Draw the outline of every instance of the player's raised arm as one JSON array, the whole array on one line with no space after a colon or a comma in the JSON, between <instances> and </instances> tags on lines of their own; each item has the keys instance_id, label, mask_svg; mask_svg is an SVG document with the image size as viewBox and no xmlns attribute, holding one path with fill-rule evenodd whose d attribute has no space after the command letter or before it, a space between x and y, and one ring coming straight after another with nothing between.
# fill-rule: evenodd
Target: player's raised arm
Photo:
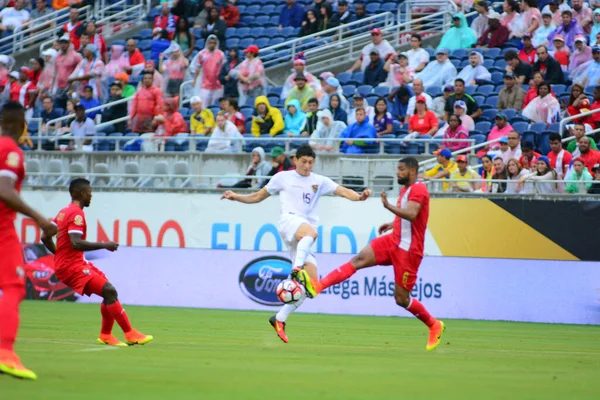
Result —
<instances>
[{"instance_id":1,"label":"player's raised arm","mask_svg":"<svg viewBox=\"0 0 600 400\"><path fill-rule=\"evenodd\" d=\"M222 195L221 199L225 199L233 201L236 201L247 204L253 204L261 202L270 196L269 192L264 187L258 191L253 193L244 195L238 194L232 191L227 191Z\"/></svg>"},{"instance_id":2,"label":"player's raised arm","mask_svg":"<svg viewBox=\"0 0 600 400\"><path fill-rule=\"evenodd\" d=\"M119 245L118 243L112 242L106 242L102 243L98 242L90 242L82 239L83 234L79 232L69 232L69 236L73 250L82 251L91 251L95 250L104 249L108 250L112 252L116 251Z\"/></svg>"},{"instance_id":3,"label":"player's raised arm","mask_svg":"<svg viewBox=\"0 0 600 400\"><path fill-rule=\"evenodd\" d=\"M339 184L334 192L335 196L336 195L347 199L353 201L363 201L372 195L372 191L370 189L366 189L362 192L360 194L351 189L345 187L340 185Z\"/></svg>"},{"instance_id":4,"label":"player's raised arm","mask_svg":"<svg viewBox=\"0 0 600 400\"><path fill-rule=\"evenodd\" d=\"M420 203L413 201L408 201L407 208L400 208L393 205L389 203L387 199L387 195L384 190L381 194L381 198L383 206L397 216L403 219L410 221L414 221L418 215L420 211L422 206Z\"/></svg>"}]
</instances>

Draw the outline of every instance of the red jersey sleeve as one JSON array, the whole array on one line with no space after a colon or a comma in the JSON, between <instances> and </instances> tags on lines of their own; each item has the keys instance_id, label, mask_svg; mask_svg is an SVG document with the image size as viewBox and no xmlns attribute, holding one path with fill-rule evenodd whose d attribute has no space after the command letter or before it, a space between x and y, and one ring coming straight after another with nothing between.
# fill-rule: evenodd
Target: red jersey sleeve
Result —
<instances>
[{"instance_id":1,"label":"red jersey sleeve","mask_svg":"<svg viewBox=\"0 0 600 400\"><path fill-rule=\"evenodd\" d=\"M411 189L408 197L408 201L413 201L418 203L424 206L429 200L429 193L424 183L418 183L413 185Z\"/></svg>"},{"instance_id":2,"label":"red jersey sleeve","mask_svg":"<svg viewBox=\"0 0 600 400\"><path fill-rule=\"evenodd\" d=\"M3 176L11 178L16 181L23 179L24 175L24 159L22 150L16 145L12 139L5 139L0 144L0 176Z\"/></svg>"},{"instance_id":3,"label":"red jersey sleeve","mask_svg":"<svg viewBox=\"0 0 600 400\"><path fill-rule=\"evenodd\" d=\"M81 233L83 236L85 233L85 217L82 210L74 212L67 216L67 220L65 221L67 228L68 233Z\"/></svg>"}]
</instances>

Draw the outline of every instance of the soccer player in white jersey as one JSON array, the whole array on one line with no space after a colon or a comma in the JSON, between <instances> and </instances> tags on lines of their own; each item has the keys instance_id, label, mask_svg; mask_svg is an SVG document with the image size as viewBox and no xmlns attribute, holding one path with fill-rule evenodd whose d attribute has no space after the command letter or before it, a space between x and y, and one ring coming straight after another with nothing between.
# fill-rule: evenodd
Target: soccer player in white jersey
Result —
<instances>
[{"instance_id":1,"label":"soccer player in white jersey","mask_svg":"<svg viewBox=\"0 0 600 400\"><path fill-rule=\"evenodd\" d=\"M373 193L366 188L361 194L337 184L329 178L312 172L315 161L315 151L308 145L303 145L296 151L296 170L282 171L273 176L267 185L260 190L251 194L243 195L230 191L226 191L221 198L248 204L259 203L274 194L279 193L280 197L280 218L278 226L279 233L289 250L294 269L292 277L302 283L307 289L307 294L310 298L315 294L308 278L314 281L318 279L316 259L312 253L311 248L318 235L316 230L319 220L317 213L317 205L321 196L332 194L354 201L364 201ZM280 311L268 320L281 340L287 343L288 339L285 332L286 320L304 301L305 297L295 303L284 305Z\"/></svg>"}]
</instances>

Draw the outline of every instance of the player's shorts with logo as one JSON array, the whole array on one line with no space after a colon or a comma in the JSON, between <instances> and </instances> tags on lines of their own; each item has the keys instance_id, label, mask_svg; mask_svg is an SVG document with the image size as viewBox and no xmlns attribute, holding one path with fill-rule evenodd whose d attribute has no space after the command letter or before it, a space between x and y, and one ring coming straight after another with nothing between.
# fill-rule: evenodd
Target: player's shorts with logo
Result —
<instances>
[{"instance_id":1,"label":"player's shorts with logo","mask_svg":"<svg viewBox=\"0 0 600 400\"><path fill-rule=\"evenodd\" d=\"M291 262L293 263L296 255L297 246L298 242L295 237L297 230L304 224L312 225L308 220L295 214L285 213L286 214L281 214L278 225L278 231L280 236L290 251ZM306 262L317 265L316 259L312 253L306 258Z\"/></svg>"},{"instance_id":2,"label":"player's shorts with logo","mask_svg":"<svg viewBox=\"0 0 600 400\"><path fill-rule=\"evenodd\" d=\"M109 282L104 273L98 269L91 263L87 263L75 266L72 266L67 269L56 271L56 277L63 283L81 295L91 296L92 294L101 295L103 286Z\"/></svg>"},{"instance_id":3,"label":"player's shorts with logo","mask_svg":"<svg viewBox=\"0 0 600 400\"><path fill-rule=\"evenodd\" d=\"M393 265L396 283L407 290L411 292L416 281L418 270L422 260L422 256L403 250L395 242L392 235L389 234L373 239L370 243L375 255L377 265L385 266L389 265Z\"/></svg>"},{"instance_id":4,"label":"player's shorts with logo","mask_svg":"<svg viewBox=\"0 0 600 400\"><path fill-rule=\"evenodd\" d=\"M0 239L0 289L10 286L25 286L25 273L23 267L24 264L22 248L16 233L13 235L3 235Z\"/></svg>"}]
</instances>

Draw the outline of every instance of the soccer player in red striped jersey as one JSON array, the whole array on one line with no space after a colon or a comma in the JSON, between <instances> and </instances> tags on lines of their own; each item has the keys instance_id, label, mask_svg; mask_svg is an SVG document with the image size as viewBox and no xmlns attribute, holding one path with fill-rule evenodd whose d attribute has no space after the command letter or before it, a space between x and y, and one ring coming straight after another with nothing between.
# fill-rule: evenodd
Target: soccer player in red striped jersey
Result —
<instances>
[{"instance_id":1,"label":"soccer player in red striped jersey","mask_svg":"<svg viewBox=\"0 0 600 400\"><path fill-rule=\"evenodd\" d=\"M118 300L118 294L114 286L109 282L104 273L84 258L84 251L89 251L103 249L113 252L117 250L118 244L114 242L98 243L86 241L87 226L83 209L90 205L92 197L92 187L88 180L81 178L76 178L70 183L69 190L72 200L70 204L61 210L52 222L59 228L56 246L51 235L46 234L42 236L42 241L51 252L55 254L55 272L58 279L81 295L91 296L95 294L103 298L100 308L102 319L101 331L97 343L115 346L127 346L116 338L111 334L115 320L124 332L125 340L128 345L149 343L154 337L143 334L132 328L126 312Z\"/></svg>"},{"instance_id":2,"label":"soccer player in red striped jersey","mask_svg":"<svg viewBox=\"0 0 600 400\"><path fill-rule=\"evenodd\" d=\"M397 205L389 204L385 191L381 196L383 206L396 216L393 222L384 224L379 228L379 235L392 229L392 233L376 238L349 262L333 271L318 282L309 282L317 293L331 286L342 282L351 277L357 270L378 265L393 265L395 278L395 288L394 295L397 304L405 308L424 323L429 329L430 333L426 348L430 351L435 349L439 345L442 334L445 328L444 323L431 316L422 303L415 298L411 298L410 294L416 282L418 270L423 258L425 235L429 213L429 193L424 183L417 182L418 162L414 157L408 157L400 160L397 167L397 177L399 185L404 185L400 192Z\"/></svg>"},{"instance_id":3,"label":"soccer player in red striped jersey","mask_svg":"<svg viewBox=\"0 0 600 400\"><path fill-rule=\"evenodd\" d=\"M0 372L20 378L29 379L37 379L36 374L22 365L19 358L14 351L14 345L17 334L19 322L19 305L25 294L25 282L23 266L23 255L21 245L14 226L14 221L17 211L33 219L46 234L56 234L56 227L37 212L29 207L19 196L21 187L25 174L23 153L17 143L25 128L25 109L19 102L9 102L4 105L1 114L0 126L2 133L0 137L0 289L1 293L0 298Z\"/></svg>"}]
</instances>

